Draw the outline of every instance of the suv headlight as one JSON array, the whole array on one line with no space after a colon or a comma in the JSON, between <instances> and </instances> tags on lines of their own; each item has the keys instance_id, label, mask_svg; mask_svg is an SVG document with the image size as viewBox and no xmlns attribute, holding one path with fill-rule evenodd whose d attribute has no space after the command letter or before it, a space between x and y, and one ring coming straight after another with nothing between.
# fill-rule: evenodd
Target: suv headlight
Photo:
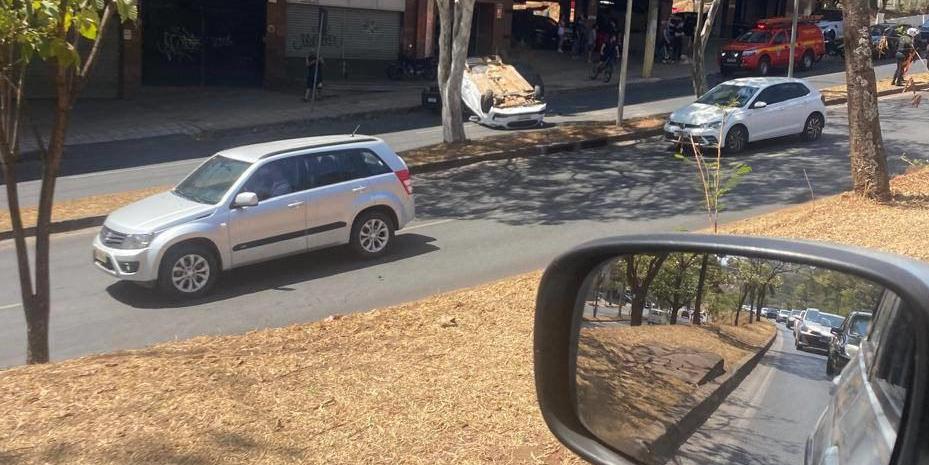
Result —
<instances>
[{"instance_id":1,"label":"suv headlight","mask_svg":"<svg viewBox=\"0 0 929 465\"><path fill-rule=\"evenodd\" d=\"M757 53L756 52L755 50L745 50L741 52L741 56L744 57L751 56Z\"/></svg>"},{"instance_id":2,"label":"suv headlight","mask_svg":"<svg viewBox=\"0 0 929 465\"><path fill-rule=\"evenodd\" d=\"M152 242L156 235L155 233L148 233L146 234L128 234L123 242L117 248L130 250L147 248Z\"/></svg>"},{"instance_id":3,"label":"suv headlight","mask_svg":"<svg viewBox=\"0 0 929 465\"><path fill-rule=\"evenodd\" d=\"M722 121L720 120L721 121L717 121L703 124L702 127L708 129L718 129L721 127Z\"/></svg>"}]
</instances>

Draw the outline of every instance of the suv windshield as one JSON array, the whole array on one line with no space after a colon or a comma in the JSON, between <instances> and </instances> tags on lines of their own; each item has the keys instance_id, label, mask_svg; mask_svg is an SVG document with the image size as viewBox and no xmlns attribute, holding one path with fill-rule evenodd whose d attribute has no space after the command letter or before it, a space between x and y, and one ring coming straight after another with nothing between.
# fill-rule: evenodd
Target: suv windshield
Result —
<instances>
[{"instance_id":1,"label":"suv windshield","mask_svg":"<svg viewBox=\"0 0 929 465\"><path fill-rule=\"evenodd\" d=\"M843 317L837 315L823 314L819 314L818 322L822 325L834 328L840 327L844 321Z\"/></svg>"},{"instance_id":2,"label":"suv windshield","mask_svg":"<svg viewBox=\"0 0 929 465\"><path fill-rule=\"evenodd\" d=\"M199 203L214 204L219 202L232 185L250 165L249 163L220 156L214 156L201 165L171 191L175 194Z\"/></svg>"},{"instance_id":3,"label":"suv windshield","mask_svg":"<svg viewBox=\"0 0 929 465\"><path fill-rule=\"evenodd\" d=\"M807 310L804 315L803 319L806 321L818 321L819 311L815 310Z\"/></svg>"},{"instance_id":4,"label":"suv windshield","mask_svg":"<svg viewBox=\"0 0 929 465\"><path fill-rule=\"evenodd\" d=\"M759 30L752 30L744 33L735 40L739 42L756 43L768 43L771 39L771 33L767 31Z\"/></svg>"},{"instance_id":5,"label":"suv windshield","mask_svg":"<svg viewBox=\"0 0 929 465\"><path fill-rule=\"evenodd\" d=\"M749 86L743 86L731 84L722 84L712 89L695 102L699 103L724 107L740 107L745 106L752 97L757 92L758 88Z\"/></svg>"},{"instance_id":6,"label":"suv windshield","mask_svg":"<svg viewBox=\"0 0 929 465\"><path fill-rule=\"evenodd\" d=\"M862 336L866 334L870 323L871 319L870 317L859 316L853 320L850 326L849 331L852 335Z\"/></svg>"}]
</instances>

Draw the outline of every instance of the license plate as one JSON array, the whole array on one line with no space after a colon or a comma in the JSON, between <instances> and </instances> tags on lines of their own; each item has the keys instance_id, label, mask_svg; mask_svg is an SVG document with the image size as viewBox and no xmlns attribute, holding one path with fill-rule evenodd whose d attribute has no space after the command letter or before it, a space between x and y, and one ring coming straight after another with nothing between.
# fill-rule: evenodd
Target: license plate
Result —
<instances>
[{"instance_id":1,"label":"license plate","mask_svg":"<svg viewBox=\"0 0 929 465\"><path fill-rule=\"evenodd\" d=\"M437 99L433 97L427 97L426 101L428 102L426 103L437 103Z\"/></svg>"},{"instance_id":2,"label":"license plate","mask_svg":"<svg viewBox=\"0 0 929 465\"><path fill-rule=\"evenodd\" d=\"M106 253L96 248L94 248L93 253L94 260L105 264L107 261L107 257Z\"/></svg>"},{"instance_id":3,"label":"license plate","mask_svg":"<svg viewBox=\"0 0 929 465\"><path fill-rule=\"evenodd\" d=\"M515 118L520 121L526 120L529 120L533 118L533 116L531 115L520 115Z\"/></svg>"},{"instance_id":4,"label":"license plate","mask_svg":"<svg viewBox=\"0 0 929 465\"><path fill-rule=\"evenodd\" d=\"M724 61L727 63L737 63L737 59L732 57L729 58L726 58Z\"/></svg>"}]
</instances>

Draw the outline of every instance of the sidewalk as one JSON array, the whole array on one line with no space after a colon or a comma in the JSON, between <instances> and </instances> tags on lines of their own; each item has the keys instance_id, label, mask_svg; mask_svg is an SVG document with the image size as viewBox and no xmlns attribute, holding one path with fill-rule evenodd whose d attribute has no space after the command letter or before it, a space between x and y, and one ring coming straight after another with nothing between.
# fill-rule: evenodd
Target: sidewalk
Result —
<instances>
[{"instance_id":1,"label":"sidewalk","mask_svg":"<svg viewBox=\"0 0 929 465\"><path fill-rule=\"evenodd\" d=\"M131 99L117 100L81 100L74 106L67 140L68 145L135 139L180 134L199 136L209 132L238 129L251 130L264 126L291 123L307 123L315 120L364 115L390 111L408 111L421 105L420 92L426 84L422 82L338 82L326 87L322 98L313 106L301 101L302 94L298 92L280 92L254 88L183 88L147 87ZM38 100L32 102L36 122L46 133L52 122L52 100ZM23 153L36 150L35 139L27 135L23 140Z\"/></svg>"},{"instance_id":2,"label":"sidewalk","mask_svg":"<svg viewBox=\"0 0 929 465\"><path fill-rule=\"evenodd\" d=\"M125 100L82 100L74 106L66 145L87 144L182 134L198 137L217 131L237 130L252 131L262 127L289 124L305 124L324 119L363 118L384 112L404 113L421 106L421 90L430 84L425 81L338 81L329 83L314 108L300 100L302 95L298 90L282 92L255 88L192 88L144 87L139 94ZM526 64L541 75L549 94L578 89L614 87L618 84L618 69L610 83L589 80L590 67L585 61L551 51L523 50L512 52L511 61ZM656 64L652 78L641 79L641 64L632 59L629 71L629 84L690 76L690 64ZM37 100L32 103L36 121L45 134L52 124L52 100ZM36 151L36 145L30 134L23 138L23 153Z\"/></svg>"}]
</instances>

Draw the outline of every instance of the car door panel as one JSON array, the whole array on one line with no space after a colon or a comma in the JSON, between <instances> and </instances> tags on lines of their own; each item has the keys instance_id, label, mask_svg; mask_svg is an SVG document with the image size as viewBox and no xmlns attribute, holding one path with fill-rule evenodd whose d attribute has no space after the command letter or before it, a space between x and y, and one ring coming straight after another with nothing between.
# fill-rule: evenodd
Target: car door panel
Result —
<instances>
[{"instance_id":1,"label":"car door panel","mask_svg":"<svg viewBox=\"0 0 929 465\"><path fill-rule=\"evenodd\" d=\"M774 85L762 90L752 103L753 107L755 103L763 101L768 105L763 108L751 108L748 120L750 121L749 128L750 141L755 141L765 139L772 137L777 133L779 124L781 117L781 108L778 101L777 90L778 85Z\"/></svg>"},{"instance_id":2,"label":"car door panel","mask_svg":"<svg viewBox=\"0 0 929 465\"><path fill-rule=\"evenodd\" d=\"M302 172L298 169L296 159L285 159L271 162L257 169L239 192L255 192L259 197L259 204L255 206L231 209L229 216L229 233L233 266L238 266L280 256L306 251L307 192L300 190Z\"/></svg>"}]
</instances>

